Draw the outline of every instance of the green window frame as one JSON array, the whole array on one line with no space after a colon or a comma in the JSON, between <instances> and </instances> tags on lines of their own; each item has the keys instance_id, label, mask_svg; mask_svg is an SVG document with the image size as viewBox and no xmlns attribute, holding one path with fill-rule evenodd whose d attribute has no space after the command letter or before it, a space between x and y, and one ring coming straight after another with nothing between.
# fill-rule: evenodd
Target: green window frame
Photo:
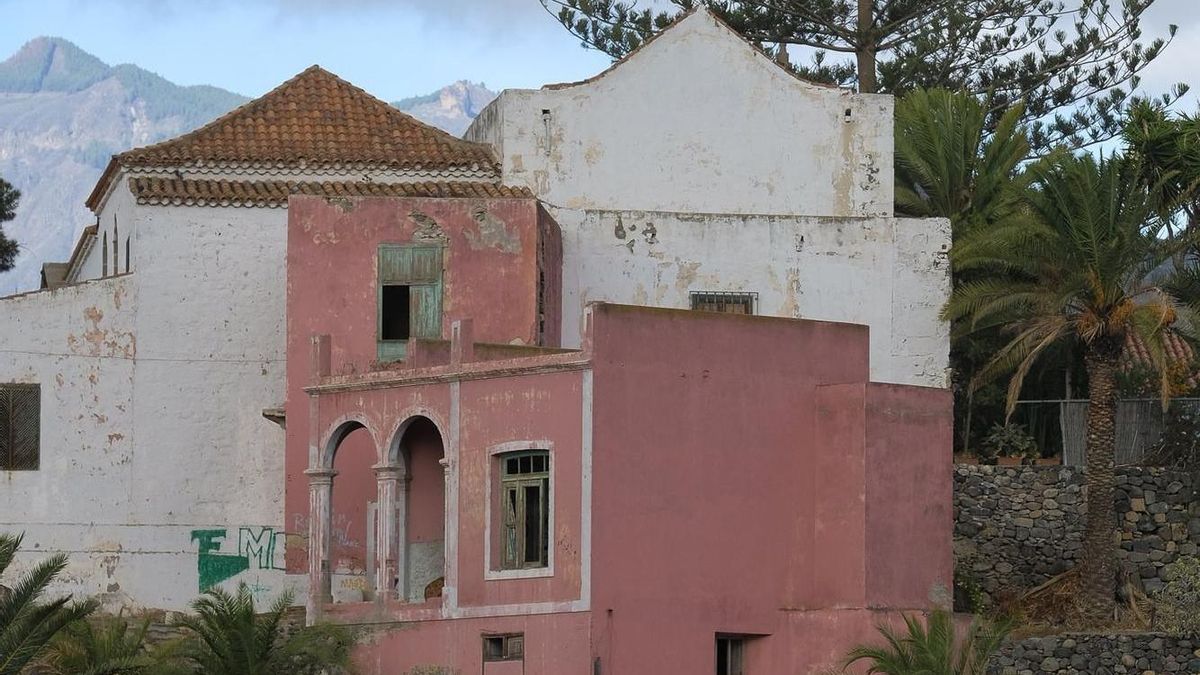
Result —
<instances>
[{"instance_id":1,"label":"green window frame","mask_svg":"<svg viewBox=\"0 0 1200 675\"><path fill-rule=\"evenodd\" d=\"M549 567L549 542L550 486L550 453L544 449L506 453L499 456L501 474L500 483L501 535L501 569L514 570Z\"/></svg>"},{"instance_id":2,"label":"green window frame","mask_svg":"<svg viewBox=\"0 0 1200 675\"><path fill-rule=\"evenodd\" d=\"M378 250L377 283L377 358L381 361L392 361L405 359L408 338L423 338L436 339L442 336L443 247L435 245L381 244Z\"/></svg>"}]
</instances>

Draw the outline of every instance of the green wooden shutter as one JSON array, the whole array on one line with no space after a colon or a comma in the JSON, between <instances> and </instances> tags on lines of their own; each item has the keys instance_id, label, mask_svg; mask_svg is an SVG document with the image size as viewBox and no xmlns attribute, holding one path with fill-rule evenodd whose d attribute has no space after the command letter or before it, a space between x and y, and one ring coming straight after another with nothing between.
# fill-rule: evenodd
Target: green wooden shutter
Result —
<instances>
[{"instance_id":1,"label":"green wooden shutter","mask_svg":"<svg viewBox=\"0 0 1200 675\"><path fill-rule=\"evenodd\" d=\"M441 337L441 283L410 286L410 333L413 337L437 339Z\"/></svg>"},{"instance_id":2,"label":"green wooden shutter","mask_svg":"<svg viewBox=\"0 0 1200 675\"><path fill-rule=\"evenodd\" d=\"M403 359L406 354L406 340L382 340L382 286L403 285L409 287L409 336L436 339L442 337L442 292L443 250L442 246L395 244L382 244L378 250L378 299L377 356L381 361Z\"/></svg>"}]
</instances>

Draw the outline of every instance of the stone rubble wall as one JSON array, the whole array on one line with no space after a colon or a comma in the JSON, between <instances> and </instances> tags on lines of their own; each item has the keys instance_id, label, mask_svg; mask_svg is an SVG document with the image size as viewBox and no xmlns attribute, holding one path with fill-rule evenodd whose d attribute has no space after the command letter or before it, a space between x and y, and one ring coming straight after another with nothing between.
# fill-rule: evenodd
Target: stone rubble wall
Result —
<instances>
[{"instance_id":1,"label":"stone rubble wall","mask_svg":"<svg viewBox=\"0 0 1200 675\"><path fill-rule=\"evenodd\" d=\"M1138 634L1092 635L1069 635L1041 638L1033 638L1006 643L991 660L988 670L988 675L1031 675L1049 673L1065 675L1106 673L1111 674L1124 674L1200 673L1200 642L1158 634Z\"/></svg>"},{"instance_id":2,"label":"stone rubble wall","mask_svg":"<svg viewBox=\"0 0 1200 675\"><path fill-rule=\"evenodd\" d=\"M984 593L983 602L990 603L1009 593L1031 588L1073 567L1081 551L1086 507L1083 470L1070 467L1016 467L956 465L954 487L956 576L968 579ZM1149 594L1161 589L1163 568L1181 555L1197 555L1200 538L1200 498L1196 494L1192 474L1158 468L1118 467L1115 507L1121 533L1119 557L1130 571L1135 573Z\"/></svg>"}]
</instances>

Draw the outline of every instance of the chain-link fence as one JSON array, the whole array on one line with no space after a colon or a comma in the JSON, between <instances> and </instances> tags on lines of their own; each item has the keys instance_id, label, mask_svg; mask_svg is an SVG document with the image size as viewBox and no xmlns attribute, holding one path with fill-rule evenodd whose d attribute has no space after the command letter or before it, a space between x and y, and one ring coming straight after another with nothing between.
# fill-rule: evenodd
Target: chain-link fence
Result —
<instances>
[{"instance_id":1,"label":"chain-link fence","mask_svg":"<svg viewBox=\"0 0 1200 675\"><path fill-rule=\"evenodd\" d=\"M1035 439L1045 455L1061 455L1063 465L1080 466L1085 465L1085 454L1088 400L1043 400L1019 402L1013 416L1014 422L1024 425ZM1116 465L1139 464L1160 439L1164 428L1164 414L1161 399L1126 399L1118 402L1116 425ZM1200 398L1180 398L1171 401L1170 407L1183 406L1194 412L1200 410Z\"/></svg>"}]
</instances>

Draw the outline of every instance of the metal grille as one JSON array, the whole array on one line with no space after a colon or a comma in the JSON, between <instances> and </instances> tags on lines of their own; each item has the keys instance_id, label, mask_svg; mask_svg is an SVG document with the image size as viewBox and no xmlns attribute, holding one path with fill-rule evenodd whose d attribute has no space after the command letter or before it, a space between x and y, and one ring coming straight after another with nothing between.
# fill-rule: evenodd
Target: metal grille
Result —
<instances>
[{"instance_id":1,"label":"metal grille","mask_svg":"<svg viewBox=\"0 0 1200 675\"><path fill-rule=\"evenodd\" d=\"M39 466L40 426L40 384L0 384L0 470L36 470Z\"/></svg>"},{"instance_id":2,"label":"metal grille","mask_svg":"<svg viewBox=\"0 0 1200 675\"><path fill-rule=\"evenodd\" d=\"M722 292L691 292L690 297L692 310L705 311L740 314L755 314L758 293Z\"/></svg>"}]
</instances>

